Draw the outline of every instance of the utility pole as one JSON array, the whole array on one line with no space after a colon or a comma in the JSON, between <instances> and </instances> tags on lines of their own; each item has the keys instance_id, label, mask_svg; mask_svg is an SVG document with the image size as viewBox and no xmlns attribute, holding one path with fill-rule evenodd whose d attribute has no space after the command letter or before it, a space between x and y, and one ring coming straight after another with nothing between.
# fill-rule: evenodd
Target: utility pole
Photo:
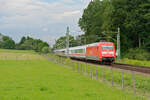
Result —
<instances>
[{"instance_id":1,"label":"utility pole","mask_svg":"<svg viewBox=\"0 0 150 100\"><path fill-rule=\"evenodd\" d=\"M66 40L66 47L67 53L67 57L69 57L69 27L67 27L66 36L67 37Z\"/></svg>"},{"instance_id":2,"label":"utility pole","mask_svg":"<svg viewBox=\"0 0 150 100\"><path fill-rule=\"evenodd\" d=\"M119 63L120 61L121 56L120 58L121 55L120 52L121 52L120 47L120 28L118 26L118 31L112 32L114 31L107 31L110 32L117 33L117 59ZM106 35L105 32L106 31L101 32L105 34L103 35ZM107 38L108 38L108 37L107 36ZM112 37L112 39L113 39L113 38Z\"/></svg>"},{"instance_id":3,"label":"utility pole","mask_svg":"<svg viewBox=\"0 0 150 100\"><path fill-rule=\"evenodd\" d=\"M120 28L118 27L117 42L117 51L118 55L117 57L119 64L120 62Z\"/></svg>"}]
</instances>

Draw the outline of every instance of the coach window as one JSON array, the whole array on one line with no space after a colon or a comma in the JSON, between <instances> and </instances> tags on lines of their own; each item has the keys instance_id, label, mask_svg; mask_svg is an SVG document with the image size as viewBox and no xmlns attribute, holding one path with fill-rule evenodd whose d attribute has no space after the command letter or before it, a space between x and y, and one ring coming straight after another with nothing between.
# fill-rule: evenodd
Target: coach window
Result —
<instances>
[{"instance_id":1,"label":"coach window","mask_svg":"<svg viewBox=\"0 0 150 100\"><path fill-rule=\"evenodd\" d=\"M76 52L78 51L74 50L75 53L78 53Z\"/></svg>"},{"instance_id":2,"label":"coach window","mask_svg":"<svg viewBox=\"0 0 150 100\"><path fill-rule=\"evenodd\" d=\"M71 53L74 54L75 53L74 50L71 50Z\"/></svg>"},{"instance_id":3,"label":"coach window","mask_svg":"<svg viewBox=\"0 0 150 100\"><path fill-rule=\"evenodd\" d=\"M74 49L73 51L74 55L76 53Z\"/></svg>"},{"instance_id":4,"label":"coach window","mask_svg":"<svg viewBox=\"0 0 150 100\"><path fill-rule=\"evenodd\" d=\"M76 52L77 54L79 50L76 50Z\"/></svg>"},{"instance_id":5,"label":"coach window","mask_svg":"<svg viewBox=\"0 0 150 100\"><path fill-rule=\"evenodd\" d=\"M83 53L83 49L81 49L81 53Z\"/></svg>"},{"instance_id":6,"label":"coach window","mask_svg":"<svg viewBox=\"0 0 150 100\"><path fill-rule=\"evenodd\" d=\"M78 49L74 51L76 52L74 53L78 53Z\"/></svg>"},{"instance_id":7,"label":"coach window","mask_svg":"<svg viewBox=\"0 0 150 100\"><path fill-rule=\"evenodd\" d=\"M80 49L79 48L78 53L81 53L82 51L82 49Z\"/></svg>"},{"instance_id":8,"label":"coach window","mask_svg":"<svg viewBox=\"0 0 150 100\"><path fill-rule=\"evenodd\" d=\"M80 49L78 49L77 52L80 53Z\"/></svg>"},{"instance_id":9,"label":"coach window","mask_svg":"<svg viewBox=\"0 0 150 100\"><path fill-rule=\"evenodd\" d=\"M79 53L83 53L83 49L79 49Z\"/></svg>"}]
</instances>

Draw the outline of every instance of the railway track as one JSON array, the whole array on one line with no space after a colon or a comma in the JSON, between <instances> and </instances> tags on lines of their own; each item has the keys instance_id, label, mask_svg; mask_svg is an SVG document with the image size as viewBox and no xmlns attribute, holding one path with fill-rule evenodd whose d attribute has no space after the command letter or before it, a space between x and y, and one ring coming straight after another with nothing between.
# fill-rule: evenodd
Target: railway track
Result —
<instances>
[{"instance_id":1,"label":"railway track","mask_svg":"<svg viewBox=\"0 0 150 100\"><path fill-rule=\"evenodd\" d=\"M111 65L111 67L122 69L129 70L142 73L149 74L150 74L150 67L138 66L137 66L126 64L114 63L116 64Z\"/></svg>"},{"instance_id":2,"label":"railway track","mask_svg":"<svg viewBox=\"0 0 150 100\"><path fill-rule=\"evenodd\" d=\"M115 63L111 65L106 65L106 67L111 67L121 69L132 71L138 72L146 74L150 74L150 67L138 66L131 65L127 64ZM72 59L75 60L88 63L90 64L101 65L103 65L98 63L99 62L88 61L76 59Z\"/></svg>"}]
</instances>

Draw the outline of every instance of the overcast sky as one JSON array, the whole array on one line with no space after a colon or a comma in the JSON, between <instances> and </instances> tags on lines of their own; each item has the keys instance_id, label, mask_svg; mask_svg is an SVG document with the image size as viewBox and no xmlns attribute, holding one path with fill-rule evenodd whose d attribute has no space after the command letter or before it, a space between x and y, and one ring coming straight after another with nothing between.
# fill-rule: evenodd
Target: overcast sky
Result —
<instances>
[{"instance_id":1,"label":"overcast sky","mask_svg":"<svg viewBox=\"0 0 150 100\"><path fill-rule=\"evenodd\" d=\"M61 36L65 35L67 25L68 26L70 26L70 30L72 35L79 35L74 31L79 31L80 29L78 26L78 21L81 16L82 16L83 10L87 6L90 1L91 0L0 0L0 32L4 34L4 35L8 35L11 36L14 40L18 42L22 36L31 36L35 38L39 38L50 43L51 44L53 44L55 39Z\"/></svg>"}]
</instances>

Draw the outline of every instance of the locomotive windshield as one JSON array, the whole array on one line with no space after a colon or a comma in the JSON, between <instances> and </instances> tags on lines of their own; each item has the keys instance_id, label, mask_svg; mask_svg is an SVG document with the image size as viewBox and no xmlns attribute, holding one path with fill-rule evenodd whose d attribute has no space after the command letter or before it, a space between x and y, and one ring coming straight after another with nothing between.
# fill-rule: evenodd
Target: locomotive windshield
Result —
<instances>
[{"instance_id":1,"label":"locomotive windshield","mask_svg":"<svg viewBox=\"0 0 150 100\"><path fill-rule=\"evenodd\" d=\"M112 45L102 45L102 50L113 50L114 49Z\"/></svg>"}]
</instances>

